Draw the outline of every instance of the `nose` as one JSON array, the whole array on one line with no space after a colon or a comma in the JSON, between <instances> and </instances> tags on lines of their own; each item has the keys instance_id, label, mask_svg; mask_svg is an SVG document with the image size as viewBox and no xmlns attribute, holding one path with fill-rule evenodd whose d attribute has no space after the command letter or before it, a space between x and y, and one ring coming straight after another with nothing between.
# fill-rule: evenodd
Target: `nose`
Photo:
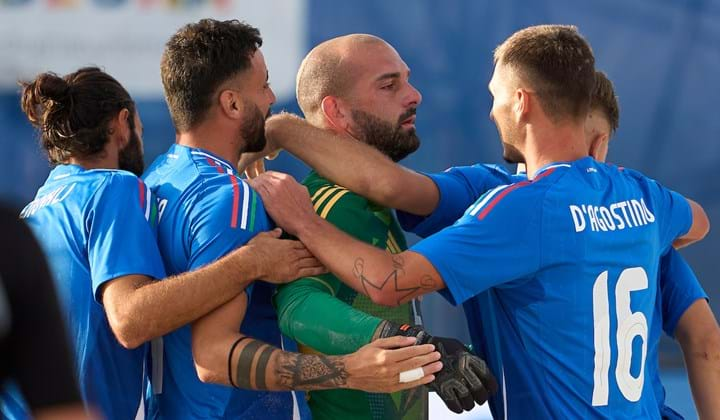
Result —
<instances>
[{"instance_id":1,"label":"nose","mask_svg":"<svg viewBox=\"0 0 720 420\"><path fill-rule=\"evenodd\" d=\"M406 106L411 107L409 106L415 107L419 106L421 104L422 100L422 96L421 94L412 84L408 83L409 89L409 93L408 93Z\"/></svg>"},{"instance_id":2,"label":"nose","mask_svg":"<svg viewBox=\"0 0 720 420\"><path fill-rule=\"evenodd\" d=\"M268 89L270 100L270 106L272 106L276 101L276 97L274 92L271 87Z\"/></svg>"}]
</instances>

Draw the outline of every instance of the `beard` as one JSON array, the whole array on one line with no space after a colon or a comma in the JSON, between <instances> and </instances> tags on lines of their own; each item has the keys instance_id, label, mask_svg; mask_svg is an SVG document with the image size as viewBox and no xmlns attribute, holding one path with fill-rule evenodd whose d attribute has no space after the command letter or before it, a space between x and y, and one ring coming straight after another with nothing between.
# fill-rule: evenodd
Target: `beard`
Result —
<instances>
[{"instance_id":1,"label":"beard","mask_svg":"<svg viewBox=\"0 0 720 420\"><path fill-rule=\"evenodd\" d=\"M519 139L524 138L517 127L513 127L509 124L504 124L497 120L495 120L499 135L501 139L503 150L503 159L508 163L514 164L519 163L525 163L525 158L522 152L518 149L516 145Z\"/></svg>"},{"instance_id":2,"label":"beard","mask_svg":"<svg viewBox=\"0 0 720 420\"><path fill-rule=\"evenodd\" d=\"M503 159L508 163L514 164L521 163L525 163L525 158L523 154L513 145L509 143L503 142Z\"/></svg>"},{"instance_id":3,"label":"beard","mask_svg":"<svg viewBox=\"0 0 720 420\"><path fill-rule=\"evenodd\" d=\"M262 151L266 147L265 128L265 120L270 117L271 113L270 109L264 117L262 113L257 105L249 102L244 103L246 108L252 110L243 120L241 125L240 134L241 138L245 140L245 145L241 152L241 153Z\"/></svg>"},{"instance_id":4,"label":"beard","mask_svg":"<svg viewBox=\"0 0 720 420\"><path fill-rule=\"evenodd\" d=\"M127 144L119 153L119 169L131 172L140 178L144 170L143 149L140 141L134 129L130 129L130 137Z\"/></svg>"},{"instance_id":5,"label":"beard","mask_svg":"<svg viewBox=\"0 0 720 420\"><path fill-rule=\"evenodd\" d=\"M362 141L378 150L389 157L396 162L400 161L418 149L420 141L414 128L404 131L401 125L402 122L416 113L416 108L411 108L400 116L396 124L387 122L371 114L358 110L352 110L351 115L357 126Z\"/></svg>"}]
</instances>

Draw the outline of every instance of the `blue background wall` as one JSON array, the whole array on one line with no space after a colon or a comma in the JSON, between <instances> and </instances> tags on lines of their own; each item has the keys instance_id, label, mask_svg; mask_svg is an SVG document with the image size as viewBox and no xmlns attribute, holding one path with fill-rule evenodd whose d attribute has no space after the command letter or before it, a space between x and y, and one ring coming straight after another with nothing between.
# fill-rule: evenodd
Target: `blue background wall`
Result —
<instances>
[{"instance_id":1,"label":"blue background wall","mask_svg":"<svg viewBox=\"0 0 720 420\"><path fill-rule=\"evenodd\" d=\"M412 81L424 96L416 124L424 146L403 163L418 170L438 171L452 165L500 161L501 150L496 129L487 117L492 103L486 87L492 71L492 52L495 46L517 29L538 23L564 23L577 25L593 47L598 69L604 70L614 82L621 104L620 128L611 145L609 160L640 170L703 204L712 221L720 221L720 187L716 167L720 161L720 118L716 104L720 89L720 1L695 0L573 1L524 0L486 1L479 0L391 2L383 0L341 3L336 0L310 0L307 9L307 49L321 41L340 34L363 32L378 35L393 44L412 70ZM0 94L0 171L0 198L20 205L29 200L47 175L48 167L35 142L35 136L19 110L16 91L10 90ZM164 102L159 97L137 101L145 126L146 162L164 150L175 137ZM712 231L706 240L683 251L712 298L720 297L720 288L714 271L720 250L720 235ZM431 297L424 302L432 325L458 335L466 334L461 320L438 310L443 303ZM271 166L303 177L306 168L286 155L273 162ZM664 343L664 360L671 364L679 362L676 346ZM298 110L295 101L277 104L276 109ZM260 28L266 33L274 28Z\"/></svg>"}]
</instances>

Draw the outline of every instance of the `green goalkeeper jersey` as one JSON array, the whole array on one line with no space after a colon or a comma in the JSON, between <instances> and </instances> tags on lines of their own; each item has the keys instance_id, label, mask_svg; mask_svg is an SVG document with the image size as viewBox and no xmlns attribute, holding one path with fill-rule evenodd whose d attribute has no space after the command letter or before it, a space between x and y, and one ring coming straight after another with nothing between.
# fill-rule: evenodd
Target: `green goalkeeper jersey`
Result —
<instances>
[{"instance_id":1,"label":"green goalkeeper jersey","mask_svg":"<svg viewBox=\"0 0 720 420\"><path fill-rule=\"evenodd\" d=\"M371 341L377 327L382 320L388 320L400 324L404 323L415 324L420 322L418 305L413 302L394 307L387 307L373 303L370 299L347 286L331 273L319 276L303 278L280 287L275 299L281 330L299 343L301 352L335 355L352 353ZM403 233L391 209L376 205L364 198L326 180L313 171L303 182L309 191L316 211L320 216L357 239L394 253L398 253L408 248ZM423 386L415 389L389 394L379 394L341 389L309 392L309 403L314 419L320 420L341 419L404 420L427 419L427 391Z\"/></svg>"}]
</instances>

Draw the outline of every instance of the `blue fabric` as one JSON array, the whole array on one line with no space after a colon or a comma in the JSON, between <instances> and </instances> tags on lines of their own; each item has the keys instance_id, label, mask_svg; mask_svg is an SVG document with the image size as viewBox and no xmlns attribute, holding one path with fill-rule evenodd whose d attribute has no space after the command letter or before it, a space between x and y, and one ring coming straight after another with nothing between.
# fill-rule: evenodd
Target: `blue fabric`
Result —
<instances>
[{"instance_id":1,"label":"blue fabric","mask_svg":"<svg viewBox=\"0 0 720 420\"><path fill-rule=\"evenodd\" d=\"M451 168L440 174L427 174L436 184L440 192L440 200L434 211L426 217L422 217L398 211L398 216L402 214L406 223L405 228L422 237L426 237L454 223L472 203L489 190L501 185L525 180L525 174L501 176L489 176L496 172L494 166L482 165ZM668 336L673 337L679 319L696 300L708 298L699 281L689 266L676 250L670 250L661 258L660 265L659 288L660 292L657 297L655 315L660 322L654 322L650 327L647 363L659 364L659 341L662 329ZM665 390L658 375L652 381L663 418L682 418L678 413L665 405ZM489 310L487 315L491 318L490 325L494 325L494 314ZM471 306L468 313L478 313ZM488 304L492 306L492 300L488 298Z\"/></svg>"},{"instance_id":2,"label":"blue fabric","mask_svg":"<svg viewBox=\"0 0 720 420\"><path fill-rule=\"evenodd\" d=\"M397 210L398 221L403 229L414 233L422 237L428 236L452 224L463 215L466 209L482 195L489 190L500 185L508 184L515 182L505 168L496 165L482 164L477 164L472 166L452 167L441 173L426 174L437 186L439 193L439 201L436 208L429 216L423 217Z\"/></svg>"},{"instance_id":3,"label":"blue fabric","mask_svg":"<svg viewBox=\"0 0 720 420\"><path fill-rule=\"evenodd\" d=\"M540 417L601 418L658 417L658 404L652 384L641 386L638 396L617 384L615 372L619 354L629 357L625 377L639 377L643 340L637 337L620 352L615 333L619 328L617 316L627 310L629 319L639 324L638 318L644 317L646 325L652 325L656 301L659 260L674 238L689 230L691 215L687 200L636 172L598 163L589 157L569 164L552 165L541 170L535 179L493 189L477 201L456 224L416 244L412 250L425 256L443 277L451 301L456 304L464 303L474 347L488 360L491 368L501 380L503 390L490 401L495 418L536 418ZM610 370L599 378L607 378L608 400L592 405L594 382L594 330L602 331L589 308L599 307L605 301ZM657 377L656 364L648 362L641 377L646 383ZM644 342L656 340L645 327ZM606 291L597 287L606 282Z\"/></svg>"},{"instance_id":4,"label":"blue fabric","mask_svg":"<svg viewBox=\"0 0 720 420\"><path fill-rule=\"evenodd\" d=\"M86 170L76 165L60 165L53 170L33 201L25 207L21 214L33 231L48 258L56 283L56 287L72 340L81 393L84 401L100 409L107 419L133 419L141 406L145 378L144 371L145 344L131 351L121 347L110 328L99 294L100 287L107 282L121 276L139 274L159 279L165 276L152 225L146 218L151 216L155 207L154 200L143 182L129 172L114 170Z\"/></svg>"},{"instance_id":5,"label":"blue fabric","mask_svg":"<svg viewBox=\"0 0 720 420\"><path fill-rule=\"evenodd\" d=\"M174 145L166 153L157 158L144 175L145 180L158 197L161 214L158 229L158 242L165 266L170 275L196 269L214 261L247 242L259 232L270 230L273 226L262 205L261 199L237 174L232 165L207 151ZM153 417L172 419L220 418L267 419L292 419L293 407L293 395L289 392L270 392L239 390L225 386L202 383L198 378L192 358L190 326L185 326L163 337L164 353L162 388L152 398ZM287 340L283 344L271 298L274 286L258 281L248 291L250 299L245 318L240 329L243 333L278 347L284 346L289 351L296 350L295 344ZM302 415L309 413L302 393L295 393Z\"/></svg>"}]
</instances>

